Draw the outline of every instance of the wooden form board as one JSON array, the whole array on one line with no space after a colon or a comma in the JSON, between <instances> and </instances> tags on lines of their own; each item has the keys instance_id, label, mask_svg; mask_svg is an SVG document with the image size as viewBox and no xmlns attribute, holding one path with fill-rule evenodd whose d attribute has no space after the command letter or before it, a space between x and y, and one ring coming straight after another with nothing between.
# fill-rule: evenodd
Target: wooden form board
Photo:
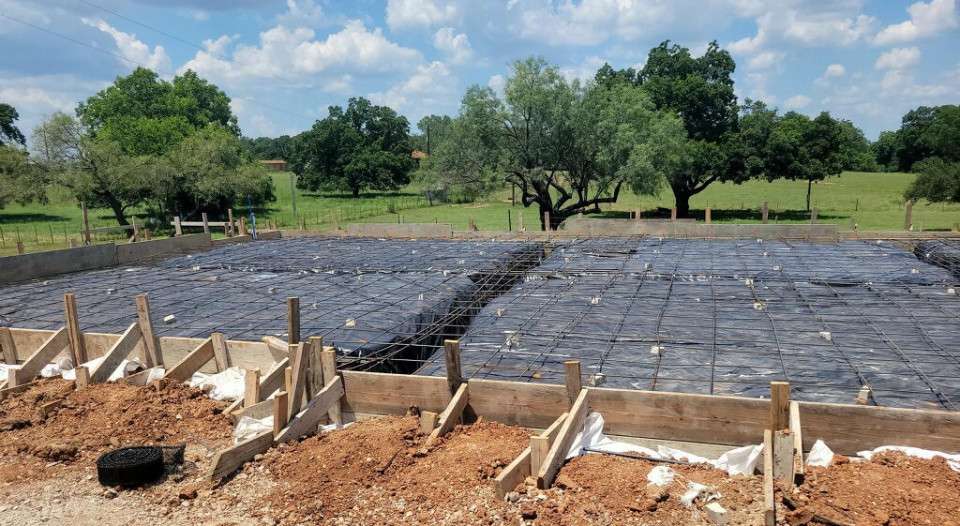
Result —
<instances>
[{"instance_id":1,"label":"wooden form board","mask_svg":"<svg viewBox=\"0 0 960 526\"><path fill-rule=\"evenodd\" d=\"M297 439L303 436L315 433L322 418L326 416L329 408L332 404L340 400L344 393L343 383L339 377L335 378L319 391L300 414L294 416L283 430L275 436L275 441L279 443Z\"/></svg>"},{"instance_id":2,"label":"wooden form board","mask_svg":"<svg viewBox=\"0 0 960 526\"><path fill-rule=\"evenodd\" d=\"M45 340L34 353L29 356L19 369L12 369L8 370L8 379L0 379L0 383L5 380L9 387L14 387L32 381L46 365L65 349L68 344L68 335L66 327L64 327L54 333Z\"/></svg>"},{"instance_id":3,"label":"wooden form board","mask_svg":"<svg viewBox=\"0 0 960 526\"><path fill-rule=\"evenodd\" d=\"M129 327L119 339L104 356L102 361L95 369L90 372L90 383L101 383L106 382L122 361L128 357L142 338L142 334L138 323L133 323Z\"/></svg>"},{"instance_id":4,"label":"wooden form board","mask_svg":"<svg viewBox=\"0 0 960 526\"><path fill-rule=\"evenodd\" d=\"M431 433L426 442L426 447L430 447L437 439L452 430L456 425L462 421L464 411L469 403L469 390L467 384L460 384L444 411L440 414L438 425Z\"/></svg>"},{"instance_id":5,"label":"wooden form board","mask_svg":"<svg viewBox=\"0 0 960 526\"><path fill-rule=\"evenodd\" d=\"M495 490L498 498L503 499L505 495L533 473L532 454L532 447L527 447L517 458L501 471L494 481ZM541 434L537 436L546 439L548 446L557 436L568 414L569 413L563 413Z\"/></svg>"},{"instance_id":6,"label":"wooden form board","mask_svg":"<svg viewBox=\"0 0 960 526\"><path fill-rule=\"evenodd\" d=\"M540 469L536 474L537 478L537 487L541 489L548 489L552 484L566 458L567 453L572 445L575 438L582 428L587 414L590 410L589 391L585 389L581 389L580 393L572 405L569 412L562 425L546 456L542 459Z\"/></svg>"},{"instance_id":7,"label":"wooden form board","mask_svg":"<svg viewBox=\"0 0 960 526\"><path fill-rule=\"evenodd\" d=\"M228 475L240 467L245 463L253 459L256 455L264 452L270 448L273 444L273 431L267 431L248 440L240 443L230 448L219 451L214 458L213 463L213 467L210 473L210 478L216 480Z\"/></svg>"},{"instance_id":8,"label":"wooden form board","mask_svg":"<svg viewBox=\"0 0 960 526\"><path fill-rule=\"evenodd\" d=\"M733 445L755 444L769 422L769 401L761 399L600 388L589 388L591 409L604 415L606 433L633 437ZM846 455L884 445L903 445L960 453L960 412L887 408L857 405L798 402L799 415L803 423L802 444L807 451L816 439L823 439L835 452ZM446 378L396 374L342 371L345 393L342 410L351 413L403 415L410 406L440 413L451 399ZM470 406L477 415L506 424L535 428L545 428L567 409L569 402L565 385L512 382L489 380L469 380ZM229 340L229 350L233 364L242 368L270 369L273 359L265 343ZM37 350L55 331L11 328L10 332L20 361ZM205 340L200 338L160 337L165 363L176 363ZM103 355L121 336L116 334L84 333L85 345L91 358ZM262 396L268 396L283 384L272 389L264 388L270 373L261 380ZM59 352L68 346L65 340Z\"/></svg>"}]
</instances>

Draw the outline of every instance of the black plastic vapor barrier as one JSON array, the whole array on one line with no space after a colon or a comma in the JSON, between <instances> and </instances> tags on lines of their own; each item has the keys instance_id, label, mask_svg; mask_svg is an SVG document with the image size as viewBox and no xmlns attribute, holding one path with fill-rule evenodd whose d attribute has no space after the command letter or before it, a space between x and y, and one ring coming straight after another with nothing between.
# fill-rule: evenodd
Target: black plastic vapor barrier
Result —
<instances>
[{"instance_id":1,"label":"black plastic vapor barrier","mask_svg":"<svg viewBox=\"0 0 960 526\"><path fill-rule=\"evenodd\" d=\"M943 239L939 240L926 240L918 242L915 247L914 253L921 259L930 263L941 267L952 272L954 276L960 278L960 239Z\"/></svg>"},{"instance_id":2,"label":"black plastic vapor barrier","mask_svg":"<svg viewBox=\"0 0 960 526\"><path fill-rule=\"evenodd\" d=\"M311 238L243 244L162 262L157 266L116 268L79 273L6 287L0 290L0 323L26 328L55 329L63 325L62 297L65 292L76 292L82 331L120 333L136 320L135 295L148 292L157 335L164 336L205 337L217 330L232 339L258 340L266 334L286 338L286 297L298 296L301 304L301 337L323 336L326 344L335 346L353 366L371 369L407 371L442 343L442 339L460 336L470 317L493 295L510 288L522 271L537 264L544 256L540 243L460 242L459 251L455 242L346 240L342 247L328 240ZM327 254L322 271L318 271L313 254ZM260 264L234 266L228 257Z\"/></svg>"},{"instance_id":3,"label":"black plastic vapor barrier","mask_svg":"<svg viewBox=\"0 0 960 526\"><path fill-rule=\"evenodd\" d=\"M769 395L770 380L790 380L795 399L852 404L862 385L871 387L874 403L887 406L958 409L960 402L960 353L955 336L960 333L960 303L950 274L888 243L788 244L783 242L650 240L623 240L621 247L608 240L588 240L554 248L544 263L508 292L495 298L480 311L460 341L463 372L468 377L563 383L563 360L579 359L588 384L612 387L760 397ZM421 367L419 374L445 375L442 353Z\"/></svg>"}]
</instances>

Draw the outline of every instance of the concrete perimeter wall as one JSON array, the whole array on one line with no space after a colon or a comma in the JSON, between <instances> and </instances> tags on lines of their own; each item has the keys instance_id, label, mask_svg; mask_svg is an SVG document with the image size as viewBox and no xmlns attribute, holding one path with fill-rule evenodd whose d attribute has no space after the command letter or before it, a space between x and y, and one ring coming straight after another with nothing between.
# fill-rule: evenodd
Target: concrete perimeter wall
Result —
<instances>
[{"instance_id":1,"label":"concrete perimeter wall","mask_svg":"<svg viewBox=\"0 0 960 526\"><path fill-rule=\"evenodd\" d=\"M204 249L212 246L210 234L191 234L178 237L154 240L118 245L113 244L97 245L11 256L0 258L0 284L36 279L61 274L95 269L133 263L167 254L181 253Z\"/></svg>"},{"instance_id":2,"label":"concrete perimeter wall","mask_svg":"<svg viewBox=\"0 0 960 526\"><path fill-rule=\"evenodd\" d=\"M611 219L578 218L564 222L561 232L567 234L590 236L617 236L640 235L699 238L753 238L776 239L806 239L825 240L838 238L837 224L711 224L687 222L675 222Z\"/></svg>"},{"instance_id":3,"label":"concrete perimeter wall","mask_svg":"<svg viewBox=\"0 0 960 526\"><path fill-rule=\"evenodd\" d=\"M346 234L352 236L387 237L453 237L453 227L449 224L421 223L403 223L399 224L389 223L351 223L346 226Z\"/></svg>"}]
</instances>

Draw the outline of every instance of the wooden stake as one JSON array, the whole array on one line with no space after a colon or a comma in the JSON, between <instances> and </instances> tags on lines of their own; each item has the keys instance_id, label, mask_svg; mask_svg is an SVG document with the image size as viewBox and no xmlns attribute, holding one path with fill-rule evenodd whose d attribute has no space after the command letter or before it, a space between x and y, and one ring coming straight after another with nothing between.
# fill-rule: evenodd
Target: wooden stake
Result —
<instances>
[{"instance_id":1,"label":"wooden stake","mask_svg":"<svg viewBox=\"0 0 960 526\"><path fill-rule=\"evenodd\" d=\"M9 328L5 327L0 327L0 349L5 363L9 365L14 365L18 363L17 358L16 346ZM0 378L0 383L6 380L1 378Z\"/></svg>"},{"instance_id":2,"label":"wooden stake","mask_svg":"<svg viewBox=\"0 0 960 526\"><path fill-rule=\"evenodd\" d=\"M307 352L308 348L306 344L300 343L295 345L291 345L291 385L288 390L289 398L289 413L291 419L300 411L303 406L303 400L305 391L309 357Z\"/></svg>"},{"instance_id":3,"label":"wooden stake","mask_svg":"<svg viewBox=\"0 0 960 526\"><path fill-rule=\"evenodd\" d=\"M225 336L219 332L215 332L211 334L211 338L214 354L214 358L218 371L221 372L232 366Z\"/></svg>"},{"instance_id":4,"label":"wooden stake","mask_svg":"<svg viewBox=\"0 0 960 526\"><path fill-rule=\"evenodd\" d=\"M537 479L537 487L541 489L549 489L561 467L576 435L582 429L589 407L587 389L582 389L570 410L568 415L555 440L551 446L548 455L543 461L540 470L536 473Z\"/></svg>"},{"instance_id":5,"label":"wooden stake","mask_svg":"<svg viewBox=\"0 0 960 526\"><path fill-rule=\"evenodd\" d=\"M244 400L243 405L248 408L260 402L260 369L245 370L245 381Z\"/></svg>"},{"instance_id":6,"label":"wooden stake","mask_svg":"<svg viewBox=\"0 0 960 526\"><path fill-rule=\"evenodd\" d=\"M16 243L17 255L21 255L25 253L25 249L24 245L22 241L17 241Z\"/></svg>"},{"instance_id":7,"label":"wooden stake","mask_svg":"<svg viewBox=\"0 0 960 526\"><path fill-rule=\"evenodd\" d=\"M232 208L229 208L227 212L228 214L228 228L227 235L230 237L236 236L236 232Z\"/></svg>"},{"instance_id":8,"label":"wooden stake","mask_svg":"<svg viewBox=\"0 0 960 526\"><path fill-rule=\"evenodd\" d=\"M308 338L307 345L308 364L307 365L308 372L306 378L305 388L308 402L312 398L314 394L324 387L325 383L322 363L323 343L323 338L319 336L312 336Z\"/></svg>"},{"instance_id":9,"label":"wooden stake","mask_svg":"<svg viewBox=\"0 0 960 526\"><path fill-rule=\"evenodd\" d=\"M763 463L763 500L764 520L765 526L776 526L776 521L774 494L773 457L773 432L767 428L764 432Z\"/></svg>"},{"instance_id":10,"label":"wooden stake","mask_svg":"<svg viewBox=\"0 0 960 526\"><path fill-rule=\"evenodd\" d=\"M456 424L461 422L463 413L467 406L469 399L468 384L461 384L458 389L440 416L438 426L431 434L424 445L429 448L440 437L451 431Z\"/></svg>"},{"instance_id":11,"label":"wooden stake","mask_svg":"<svg viewBox=\"0 0 960 526\"><path fill-rule=\"evenodd\" d=\"M292 345L300 343L300 305L298 297L288 297L287 300L288 322L288 343Z\"/></svg>"},{"instance_id":12,"label":"wooden stake","mask_svg":"<svg viewBox=\"0 0 960 526\"><path fill-rule=\"evenodd\" d=\"M541 436L532 436L530 439L530 465L531 473L539 473L543 464L547 457L550 447L550 441L547 437Z\"/></svg>"},{"instance_id":13,"label":"wooden stake","mask_svg":"<svg viewBox=\"0 0 960 526\"><path fill-rule=\"evenodd\" d=\"M150 307L148 297L145 293L136 296L136 301L138 320L143 337L145 350L144 356L147 367L163 366L164 362L160 346L159 339L155 334L152 322Z\"/></svg>"},{"instance_id":14,"label":"wooden stake","mask_svg":"<svg viewBox=\"0 0 960 526\"><path fill-rule=\"evenodd\" d=\"M678 212L676 207L673 207L671 210L671 221L676 221L678 216Z\"/></svg>"},{"instance_id":15,"label":"wooden stake","mask_svg":"<svg viewBox=\"0 0 960 526\"><path fill-rule=\"evenodd\" d=\"M89 369L85 366L77 366L76 369L76 388L78 389L83 388L88 386L90 382L90 374Z\"/></svg>"},{"instance_id":16,"label":"wooden stake","mask_svg":"<svg viewBox=\"0 0 960 526\"><path fill-rule=\"evenodd\" d=\"M75 364L79 365L88 361L84 338L80 329L75 293L66 293L64 296L65 318L65 324L68 334L70 352Z\"/></svg>"},{"instance_id":17,"label":"wooden stake","mask_svg":"<svg viewBox=\"0 0 960 526\"><path fill-rule=\"evenodd\" d=\"M273 445L273 432L267 431L239 444L218 452L214 458L213 463L213 467L209 475L212 480L218 480L230 474L235 471L245 463L253 459L257 455L266 451Z\"/></svg>"},{"instance_id":18,"label":"wooden stake","mask_svg":"<svg viewBox=\"0 0 960 526\"><path fill-rule=\"evenodd\" d=\"M769 212L768 202L764 201L762 205L761 211L762 221L763 224L768 224Z\"/></svg>"},{"instance_id":19,"label":"wooden stake","mask_svg":"<svg viewBox=\"0 0 960 526\"><path fill-rule=\"evenodd\" d=\"M564 362L565 372L565 384L569 402L569 406L572 406L579 394L582 388L581 365L578 360L569 360Z\"/></svg>"},{"instance_id":20,"label":"wooden stake","mask_svg":"<svg viewBox=\"0 0 960 526\"><path fill-rule=\"evenodd\" d=\"M48 363L56 357L68 344L67 328L62 327L47 339L44 342L35 352L26 359L19 369L8 369L7 387L15 387L32 381Z\"/></svg>"},{"instance_id":21,"label":"wooden stake","mask_svg":"<svg viewBox=\"0 0 960 526\"><path fill-rule=\"evenodd\" d=\"M789 428L790 389L788 382L776 382L770 382L771 395L770 402L770 414L768 428L774 431L784 430Z\"/></svg>"},{"instance_id":22,"label":"wooden stake","mask_svg":"<svg viewBox=\"0 0 960 526\"><path fill-rule=\"evenodd\" d=\"M550 231L552 230L552 226L551 222L550 213L549 211L545 211L544 214L544 220L545 230L549 232Z\"/></svg>"},{"instance_id":23,"label":"wooden stake","mask_svg":"<svg viewBox=\"0 0 960 526\"><path fill-rule=\"evenodd\" d=\"M117 342L108 350L100 364L90 373L90 383L102 383L107 381L111 375L125 358L127 358L143 337L138 323L132 323Z\"/></svg>"},{"instance_id":24,"label":"wooden stake","mask_svg":"<svg viewBox=\"0 0 960 526\"><path fill-rule=\"evenodd\" d=\"M174 217L175 235L179 237L183 235L182 228L181 219L179 215Z\"/></svg>"},{"instance_id":25,"label":"wooden stake","mask_svg":"<svg viewBox=\"0 0 960 526\"><path fill-rule=\"evenodd\" d=\"M705 223L707 224L711 224L712 222L712 211L711 207L706 207L705 212Z\"/></svg>"},{"instance_id":26,"label":"wooden stake","mask_svg":"<svg viewBox=\"0 0 960 526\"><path fill-rule=\"evenodd\" d=\"M289 405L287 391L279 391L274 398L274 409L273 414L274 418L273 427L273 434L275 438L280 435L283 429L287 427L288 417L288 409Z\"/></svg>"},{"instance_id":27,"label":"wooden stake","mask_svg":"<svg viewBox=\"0 0 960 526\"><path fill-rule=\"evenodd\" d=\"M436 426L438 418L438 414L431 411L421 411L420 416L420 433L429 435Z\"/></svg>"},{"instance_id":28,"label":"wooden stake","mask_svg":"<svg viewBox=\"0 0 960 526\"><path fill-rule=\"evenodd\" d=\"M905 204L905 211L904 230L908 231L912 230L912 218L913 200L907 200Z\"/></svg>"},{"instance_id":29,"label":"wooden stake","mask_svg":"<svg viewBox=\"0 0 960 526\"><path fill-rule=\"evenodd\" d=\"M512 462L500 472L494 481L495 490L498 498L503 499L508 492L513 490L518 484L532 474L537 474L532 469L532 448L528 447ZM563 413L542 433L538 436L548 440L548 444L552 444L566 420L568 413Z\"/></svg>"},{"instance_id":30,"label":"wooden stake","mask_svg":"<svg viewBox=\"0 0 960 526\"><path fill-rule=\"evenodd\" d=\"M461 365L459 340L444 340L446 372L447 374L448 387L451 394L455 393L463 382Z\"/></svg>"},{"instance_id":31,"label":"wooden stake","mask_svg":"<svg viewBox=\"0 0 960 526\"><path fill-rule=\"evenodd\" d=\"M201 218L203 225L203 232L206 234L210 234L210 230L208 218L206 211L201 213Z\"/></svg>"},{"instance_id":32,"label":"wooden stake","mask_svg":"<svg viewBox=\"0 0 960 526\"><path fill-rule=\"evenodd\" d=\"M179 382L184 382L191 378L193 374L206 364L209 361L214 358L214 350L212 338L208 338L193 350L172 368L167 371L164 377Z\"/></svg>"},{"instance_id":33,"label":"wooden stake","mask_svg":"<svg viewBox=\"0 0 960 526\"><path fill-rule=\"evenodd\" d=\"M804 476L805 472L803 450L803 444L799 403L795 401L790 401L790 429L794 442L793 446L794 450L794 464L793 468L794 478L799 477L801 481Z\"/></svg>"},{"instance_id":34,"label":"wooden stake","mask_svg":"<svg viewBox=\"0 0 960 526\"><path fill-rule=\"evenodd\" d=\"M325 348L321 354L321 364L323 371L324 385L328 386L331 382L339 377L336 360L336 350L332 348ZM331 405L328 411L328 416L331 422L335 423L339 428L342 424L342 401L338 400ZM343 388L346 389L345 383Z\"/></svg>"}]
</instances>

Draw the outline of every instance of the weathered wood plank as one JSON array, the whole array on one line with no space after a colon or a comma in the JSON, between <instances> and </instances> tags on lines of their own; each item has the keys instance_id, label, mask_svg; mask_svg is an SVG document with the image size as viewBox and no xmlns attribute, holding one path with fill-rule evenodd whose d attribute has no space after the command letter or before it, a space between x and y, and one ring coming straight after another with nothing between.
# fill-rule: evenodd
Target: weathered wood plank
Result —
<instances>
[{"instance_id":1,"label":"weathered wood plank","mask_svg":"<svg viewBox=\"0 0 960 526\"><path fill-rule=\"evenodd\" d=\"M449 393L453 394L456 393L459 387L463 382L459 341L455 340L444 340L445 363Z\"/></svg>"},{"instance_id":2,"label":"weathered wood plank","mask_svg":"<svg viewBox=\"0 0 960 526\"><path fill-rule=\"evenodd\" d=\"M260 402L260 373L259 369L245 370L245 387L243 401L243 407L250 407Z\"/></svg>"},{"instance_id":3,"label":"weathered wood plank","mask_svg":"<svg viewBox=\"0 0 960 526\"><path fill-rule=\"evenodd\" d=\"M799 476L801 480L805 473L803 450L802 432L799 405L796 401L791 401L790 406L790 429L794 442L794 469L793 467L795 477Z\"/></svg>"},{"instance_id":4,"label":"weathered wood plank","mask_svg":"<svg viewBox=\"0 0 960 526\"><path fill-rule=\"evenodd\" d=\"M306 388L306 384L308 368L308 346L302 343L291 345L291 366L292 374L290 387L288 388L289 400L289 414L291 418L299 412L303 405L303 401Z\"/></svg>"},{"instance_id":5,"label":"weathered wood plank","mask_svg":"<svg viewBox=\"0 0 960 526\"><path fill-rule=\"evenodd\" d=\"M430 447L437 439L452 430L457 423L461 422L463 413L469 402L469 384L461 384L456 391L445 409L440 415L438 425L432 432L426 442L426 447Z\"/></svg>"},{"instance_id":6,"label":"weathered wood plank","mask_svg":"<svg viewBox=\"0 0 960 526\"><path fill-rule=\"evenodd\" d=\"M51 336L23 363L19 369L12 369L8 370L7 387L14 387L32 381L48 363L56 357L68 344L67 328L63 327L57 331Z\"/></svg>"},{"instance_id":7,"label":"weathered wood plank","mask_svg":"<svg viewBox=\"0 0 960 526\"><path fill-rule=\"evenodd\" d=\"M577 433L582 429L587 413L590 409L589 390L582 389L558 433L556 440L552 443L549 452L537 474L537 486L541 489L548 489L552 484L563 463Z\"/></svg>"},{"instance_id":8,"label":"weathered wood plank","mask_svg":"<svg viewBox=\"0 0 960 526\"><path fill-rule=\"evenodd\" d=\"M339 376L337 368L336 355L336 350L332 348L326 348L321 350L320 359L320 366L322 370L322 377L325 383L329 383L333 378ZM342 425L342 405L343 397L331 404L328 413L328 417L330 421L338 425Z\"/></svg>"},{"instance_id":9,"label":"weathered wood plank","mask_svg":"<svg viewBox=\"0 0 960 526\"><path fill-rule=\"evenodd\" d=\"M340 374L344 381L345 395L342 408L344 412L359 413L403 415L410 406L416 406L423 410L438 412L442 411L450 399L450 395L445 378L413 375L398 375L394 374L350 371L341 371Z\"/></svg>"},{"instance_id":10,"label":"weathered wood plank","mask_svg":"<svg viewBox=\"0 0 960 526\"><path fill-rule=\"evenodd\" d=\"M774 495L773 438L773 433L770 429L766 429L763 433L764 438L763 457L763 504L764 522L766 526L775 526L776 522Z\"/></svg>"},{"instance_id":11,"label":"weathered wood plank","mask_svg":"<svg viewBox=\"0 0 960 526\"><path fill-rule=\"evenodd\" d=\"M68 333L68 343L72 357L76 365L84 363L88 360L88 356L83 335L80 328L76 298L74 293L66 293L64 296L65 318L66 326Z\"/></svg>"},{"instance_id":12,"label":"weathered wood plank","mask_svg":"<svg viewBox=\"0 0 960 526\"><path fill-rule=\"evenodd\" d=\"M564 362L565 372L565 385L569 402L569 406L572 406L582 388L581 366L579 360L569 360Z\"/></svg>"},{"instance_id":13,"label":"weathered wood plank","mask_svg":"<svg viewBox=\"0 0 960 526\"><path fill-rule=\"evenodd\" d=\"M213 462L213 466L209 475L212 480L218 480L232 473L242 466L246 462L252 460L255 456L268 450L273 445L273 432L267 431L248 440L226 449L218 452L214 458Z\"/></svg>"},{"instance_id":14,"label":"weathered wood plank","mask_svg":"<svg viewBox=\"0 0 960 526\"><path fill-rule=\"evenodd\" d=\"M788 382L782 382L776 381L770 383L771 396L770 399L770 406L769 429L776 431L788 429L789 423L790 388Z\"/></svg>"},{"instance_id":15,"label":"weathered wood plank","mask_svg":"<svg viewBox=\"0 0 960 526\"><path fill-rule=\"evenodd\" d=\"M136 296L136 304L138 317L138 321L143 338L144 356L147 367L164 366L164 361L160 346L160 343L154 331L149 302L147 294L141 294Z\"/></svg>"},{"instance_id":16,"label":"weathered wood plank","mask_svg":"<svg viewBox=\"0 0 960 526\"><path fill-rule=\"evenodd\" d=\"M548 426L569 407L565 386L561 385L471 379L469 382L471 394L471 407L475 414L506 424L534 428L544 428ZM348 399L350 394L348 387Z\"/></svg>"},{"instance_id":17,"label":"weathered wood plank","mask_svg":"<svg viewBox=\"0 0 960 526\"><path fill-rule=\"evenodd\" d=\"M531 457L532 454L531 447L527 447L517 458L501 471L494 480L495 490L498 498L503 499L508 492L513 491L514 488L533 473ZM556 438L568 414L564 413L539 436L547 438L548 443L552 443Z\"/></svg>"},{"instance_id":18,"label":"weathered wood plank","mask_svg":"<svg viewBox=\"0 0 960 526\"><path fill-rule=\"evenodd\" d=\"M215 332L210 335L214 353L214 360L219 373L232 366L226 338L222 333Z\"/></svg>"},{"instance_id":19,"label":"weathered wood plank","mask_svg":"<svg viewBox=\"0 0 960 526\"><path fill-rule=\"evenodd\" d=\"M165 378L171 379L180 382L184 382L190 379L194 373L198 371L202 366L214 358L214 349L212 337L205 340L186 356L176 365L165 374Z\"/></svg>"},{"instance_id":20,"label":"weathered wood plank","mask_svg":"<svg viewBox=\"0 0 960 526\"><path fill-rule=\"evenodd\" d=\"M315 396L301 413L293 418L287 426L276 436L276 442L281 443L315 433L322 418L327 414L329 407L343 396L344 390L341 378L336 377L321 390Z\"/></svg>"},{"instance_id":21,"label":"weathered wood plank","mask_svg":"<svg viewBox=\"0 0 960 526\"><path fill-rule=\"evenodd\" d=\"M2 356L5 364L14 365L18 363L17 356L16 345L12 336L10 329L6 327L0 327L0 351L2 351Z\"/></svg>"},{"instance_id":22,"label":"weathered wood plank","mask_svg":"<svg viewBox=\"0 0 960 526\"><path fill-rule=\"evenodd\" d=\"M138 323L132 323L121 337L107 353L103 358L99 365L90 373L90 383L101 383L106 382L122 361L128 357L142 338L142 334Z\"/></svg>"}]
</instances>

